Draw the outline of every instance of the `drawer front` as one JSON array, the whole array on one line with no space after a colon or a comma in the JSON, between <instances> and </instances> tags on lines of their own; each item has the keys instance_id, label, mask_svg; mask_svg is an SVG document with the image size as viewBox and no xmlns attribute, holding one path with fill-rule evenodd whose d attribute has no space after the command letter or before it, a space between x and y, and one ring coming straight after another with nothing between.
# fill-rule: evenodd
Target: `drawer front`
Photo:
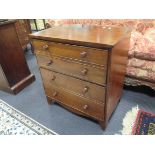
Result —
<instances>
[{"instance_id":1,"label":"drawer front","mask_svg":"<svg viewBox=\"0 0 155 155\"><path fill-rule=\"evenodd\" d=\"M45 85L48 85L60 88L63 88L74 93L84 97L87 98L92 99L90 100L95 100L102 103L103 102L105 102L105 88L101 86L80 80L72 77L55 72L40 68L42 69L40 69L42 76L43 80Z\"/></svg>"},{"instance_id":2,"label":"drawer front","mask_svg":"<svg viewBox=\"0 0 155 155\"><path fill-rule=\"evenodd\" d=\"M80 97L75 94L74 94L63 89L60 89L52 86L46 85L45 88L46 95L51 98L61 103L66 106L71 108L84 114L87 116L94 118L98 120L104 120L104 104L101 104L96 102L92 102L92 101L85 98Z\"/></svg>"},{"instance_id":3,"label":"drawer front","mask_svg":"<svg viewBox=\"0 0 155 155\"><path fill-rule=\"evenodd\" d=\"M91 66L86 64L82 64L75 61L65 60L67 59L61 59L57 57L55 57L51 58L40 55L37 55L37 58L39 66L41 66L58 72L72 76L83 80L89 81L94 83L99 84L104 86L106 82L106 72L105 68L101 67Z\"/></svg>"},{"instance_id":4,"label":"drawer front","mask_svg":"<svg viewBox=\"0 0 155 155\"><path fill-rule=\"evenodd\" d=\"M107 62L108 54L107 50L102 50L93 48L89 48L80 46L67 45L67 44L56 43L44 41L34 40L33 43L35 47L36 51L36 52L43 53L43 52L48 53L50 52L50 54L62 57L71 58L69 59L74 59L85 62L86 63L97 64L102 66L106 66Z\"/></svg>"}]
</instances>

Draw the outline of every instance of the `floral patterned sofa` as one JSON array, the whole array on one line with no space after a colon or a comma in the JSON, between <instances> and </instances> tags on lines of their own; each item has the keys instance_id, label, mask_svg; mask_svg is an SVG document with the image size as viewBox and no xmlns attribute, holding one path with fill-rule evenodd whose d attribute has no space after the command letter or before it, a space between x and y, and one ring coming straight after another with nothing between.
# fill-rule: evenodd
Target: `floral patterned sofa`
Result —
<instances>
[{"instance_id":1,"label":"floral patterned sofa","mask_svg":"<svg viewBox=\"0 0 155 155\"><path fill-rule=\"evenodd\" d=\"M58 25L67 24L87 24L92 25L107 26L111 26L115 25L120 26L129 26L133 28L131 35L130 47L127 67L126 72L125 84L130 85L136 86L139 85L145 85L155 89L155 20L151 19L142 19L138 20L120 19L122 20L116 19L68 19L56 20L48 19L47 22L47 27L50 27Z\"/></svg>"}]
</instances>

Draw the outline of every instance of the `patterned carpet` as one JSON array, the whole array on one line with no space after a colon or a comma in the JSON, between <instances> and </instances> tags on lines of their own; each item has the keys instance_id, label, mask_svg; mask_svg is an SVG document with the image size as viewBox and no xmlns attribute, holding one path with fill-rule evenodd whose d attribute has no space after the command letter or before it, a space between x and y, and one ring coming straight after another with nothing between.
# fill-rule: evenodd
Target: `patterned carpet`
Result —
<instances>
[{"instance_id":1,"label":"patterned carpet","mask_svg":"<svg viewBox=\"0 0 155 155\"><path fill-rule=\"evenodd\" d=\"M125 135L155 135L155 114L150 113L138 108L138 105L137 107L133 107L132 110L128 111L125 116L123 120L122 126L123 124L122 134Z\"/></svg>"},{"instance_id":2,"label":"patterned carpet","mask_svg":"<svg viewBox=\"0 0 155 155\"><path fill-rule=\"evenodd\" d=\"M17 110L6 103L4 101L0 100L0 135L35 135L55 135L56 133L45 127L32 119L24 114L18 111Z\"/></svg>"},{"instance_id":3,"label":"patterned carpet","mask_svg":"<svg viewBox=\"0 0 155 155\"><path fill-rule=\"evenodd\" d=\"M155 135L155 114L150 113L142 110L139 110L134 124L132 132L133 135Z\"/></svg>"}]
</instances>

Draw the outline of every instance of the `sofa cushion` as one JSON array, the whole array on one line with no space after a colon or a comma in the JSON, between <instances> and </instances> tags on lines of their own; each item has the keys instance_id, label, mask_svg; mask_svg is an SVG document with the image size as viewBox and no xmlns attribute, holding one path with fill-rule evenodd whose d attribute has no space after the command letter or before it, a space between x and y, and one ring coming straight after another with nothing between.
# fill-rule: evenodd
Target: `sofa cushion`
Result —
<instances>
[{"instance_id":1,"label":"sofa cushion","mask_svg":"<svg viewBox=\"0 0 155 155\"><path fill-rule=\"evenodd\" d=\"M134 67L146 70L155 72L155 65L154 61L143 60L135 58L132 58L128 60L128 67Z\"/></svg>"},{"instance_id":2,"label":"sofa cushion","mask_svg":"<svg viewBox=\"0 0 155 155\"><path fill-rule=\"evenodd\" d=\"M139 32L135 30L132 32L131 37L130 44L129 57L135 57L140 59L149 60L155 60L155 30L154 28L151 28L147 29L145 33L144 34L143 36L140 32Z\"/></svg>"},{"instance_id":3,"label":"sofa cushion","mask_svg":"<svg viewBox=\"0 0 155 155\"><path fill-rule=\"evenodd\" d=\"M154 81L155 83L155 72L148 70L141 69L136 67L127 67L126 74L129 76L142 79L145 80Z\"/></svg>"}]
</instances>

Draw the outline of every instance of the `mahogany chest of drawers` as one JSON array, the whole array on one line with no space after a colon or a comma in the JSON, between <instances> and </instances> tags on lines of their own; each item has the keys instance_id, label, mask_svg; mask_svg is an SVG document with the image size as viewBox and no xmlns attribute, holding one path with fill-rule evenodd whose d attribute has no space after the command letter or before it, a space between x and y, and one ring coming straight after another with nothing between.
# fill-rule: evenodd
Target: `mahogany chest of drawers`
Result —
<instances>
[{"instance_id":1,"label":"mahogany chest of drawers","mask_svg":"<svg viewBox=\"0 0 155 155\"><path fill-rule=\"evenodd\" d=\"M72 25L64 25L55 27L36 33L30 35L33 44L35 49L35 52L42 77L45 91L47 98L49 103L52 103L52 100L56 101L63 106L71 111L83 116L89 117L98 121L103 129L105 128L111 115L120 99L122 91L127 60L129 44L130 35L130 31L128 28L114 27L100 27L94 26Z\"/></svg>"}]
</instances>

